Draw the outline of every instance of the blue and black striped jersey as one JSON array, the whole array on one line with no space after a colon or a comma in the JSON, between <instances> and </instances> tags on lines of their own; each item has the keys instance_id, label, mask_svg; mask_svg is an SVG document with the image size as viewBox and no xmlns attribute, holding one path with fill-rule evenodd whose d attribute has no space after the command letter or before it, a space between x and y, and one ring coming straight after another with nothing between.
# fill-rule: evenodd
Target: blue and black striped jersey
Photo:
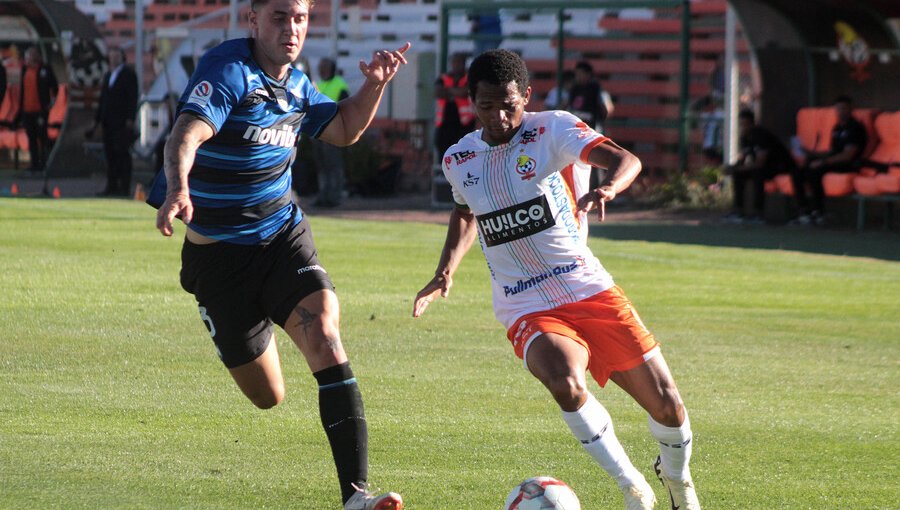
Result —
<instances>
[{"instance_id":1,"label":"blue and black striped jersey","mask_svg":"<svg viewBox=\"0 0 900 510\"><path fill-rule=\"evenodd\" d=\"M306 75L295 69L290 69L286 77L280 82L266 75L252 58L252 39L236 39L227 41L208 51L201 59L179 103L178 114L192 114L209 124L215 134L198 148L189 177L190 196L194 207L193 218L189 228L207 237L236 244L263 244L287 223L296 224L302 217L302 212L292 201L291 168L300 132L316 138L338 112L336 103L316 90Z\"/></svg>"}]
</instances>

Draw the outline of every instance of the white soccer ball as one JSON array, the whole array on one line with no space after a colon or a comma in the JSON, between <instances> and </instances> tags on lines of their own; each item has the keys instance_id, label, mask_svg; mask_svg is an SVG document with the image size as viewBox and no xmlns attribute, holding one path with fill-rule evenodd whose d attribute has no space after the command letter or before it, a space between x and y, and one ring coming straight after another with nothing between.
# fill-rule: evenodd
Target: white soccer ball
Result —
<instances>
[{"instance_id":1,"label":"white soccer ball","mask_svg":"<svg viewBox=\"0 0 900 510\"><path fill-rule=\"evenodd\" d=\"M505 502L505 510L581 510L580 502L572 489L562 481L546 476L539 476L525 480L511 491Z\"/></svg>"}]
</instances>

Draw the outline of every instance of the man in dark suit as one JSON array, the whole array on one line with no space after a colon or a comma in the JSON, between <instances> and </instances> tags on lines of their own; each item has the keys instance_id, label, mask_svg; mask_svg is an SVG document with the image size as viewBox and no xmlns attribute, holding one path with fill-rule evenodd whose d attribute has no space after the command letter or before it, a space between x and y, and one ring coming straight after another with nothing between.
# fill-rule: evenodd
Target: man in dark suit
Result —
<instances>
[{"instance_id":1,"label":"man in dark suit","mask_svg":"<svg viewBox=\"0 0 900 510\"><path fill-rule=\"evenodd\" d=\"M126 62L125 52L120 48L113 48L108 52L109 71L105 74L94 125L87 133L88 138L92 138L97 126L103 127L103 143L107 164L107 188L98 195L107 196L115 195L127 196L130 190L132 167L130 149L136 138L135 121L138 99L138 86L136 73Z\"/></svg>"}]
</instances>

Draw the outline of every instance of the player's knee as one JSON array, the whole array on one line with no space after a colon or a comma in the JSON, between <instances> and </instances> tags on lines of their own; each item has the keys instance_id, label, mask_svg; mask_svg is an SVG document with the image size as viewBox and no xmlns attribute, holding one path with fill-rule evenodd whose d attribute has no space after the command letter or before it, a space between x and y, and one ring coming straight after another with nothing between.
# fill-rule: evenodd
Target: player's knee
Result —
<instances>
[{"instance_id":1,"label":"player's knee","mask_svg":"<svg viewBox=\"0 0 900 510\"><path fill-rule=\"evenodd\" d=\"M324 361L335 360L343 355L343 349L340 337L339 327L336 321L323 317L321 321L317 321L317 329L310 337L311 342L312 354L316 359Z\"/></svg>"},{"instance_id":2,"label":"player's knee","mask_svg":"<svg viewBox=\"0 0 900 510\"><path fill-rule=\"evenodd\" d=\"M552 379L547 385L553 397L563 410L570 411L577 410L583 403L587 394L587 390L583 378L572 375Z\"/></svg>"},{"instance_id":3,"label":"player's knee","mask_svg":"<svg viewBox=\"0 0 900 510\"><path fill-rule=\"evenodd\" d=\"M650 412L651 416L656 422L669 427L679 427L684 420L685 410L682 401L678 398L665 398Z\"/></svg>"},{"instance_id":4,"label":"player's knee","mask_svg":"<svg viewBox=\"0 0 900 510\"><path fill-rule=\"evenodd\" d=\"M279 404L283 401L285 394L284 386L282 385L273 387L248 393L247 396L252 403L258 408L263 410L272 408Z\"/></svg>"}]
</instances>

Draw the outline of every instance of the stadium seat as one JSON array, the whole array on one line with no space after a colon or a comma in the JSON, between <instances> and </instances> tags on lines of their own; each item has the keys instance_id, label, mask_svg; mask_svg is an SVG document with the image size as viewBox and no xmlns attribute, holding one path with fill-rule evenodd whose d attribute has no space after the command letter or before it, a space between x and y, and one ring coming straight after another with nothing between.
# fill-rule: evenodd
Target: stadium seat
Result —
<instances>
[{"instance_id":1,"label":"stadium seat","mask_svg":"<svg viewBox=\"0 0 900 510\"><path fill-rule=\"evenodd\" d=\"M872 196L882 194L878 186L878 185L876 176L856 176L853 180L853 187L856 193L860 195Z\"/></svg>"},{"instance_id":2,"label":"stadium seat","mask_svg":"<svg viewBox=\"0 0 900 510\"><path fill-rule=\"evenodd\" d=\"M876 185L880 193L885 194L896 194L900 193L900 168L893 168L886 174L880 174L875 176Z\"/></svg>"},{"instance_id":3,"label":"stadium seat","mask_svg":"<svg viewBox=\"0 0 900 510\"><path fill-rule=\"evenodd\" d=\"M65 119L68 107L68 99L67 88L65 84L60 84L55 102L48 115L48 136L50 140L54 141L58 138L60 129Z\"/></svg>"},{"instance_id":4,"label":"stadium seat","mask_svg":"<svg viewBox=\"0 0 900 510\"><path fill-rule=\"evenodd\" d=\"M773 180L776 190L781 193L788 196L794 196L794 189L792 180L790 174L777 174Z\"/></svg>"},{"instance_id":5,"label":"stadium seat","mask_svg":"<svg viewBox=\"0 0 900 510\"><path fill-rule=\"evenodd\" d=\"M830 197L840 197L850 195L854 192L854 179L859 175L855 173L825 173L822 179L822 184L825 196Z\"/></svg>"}]
</instances>

